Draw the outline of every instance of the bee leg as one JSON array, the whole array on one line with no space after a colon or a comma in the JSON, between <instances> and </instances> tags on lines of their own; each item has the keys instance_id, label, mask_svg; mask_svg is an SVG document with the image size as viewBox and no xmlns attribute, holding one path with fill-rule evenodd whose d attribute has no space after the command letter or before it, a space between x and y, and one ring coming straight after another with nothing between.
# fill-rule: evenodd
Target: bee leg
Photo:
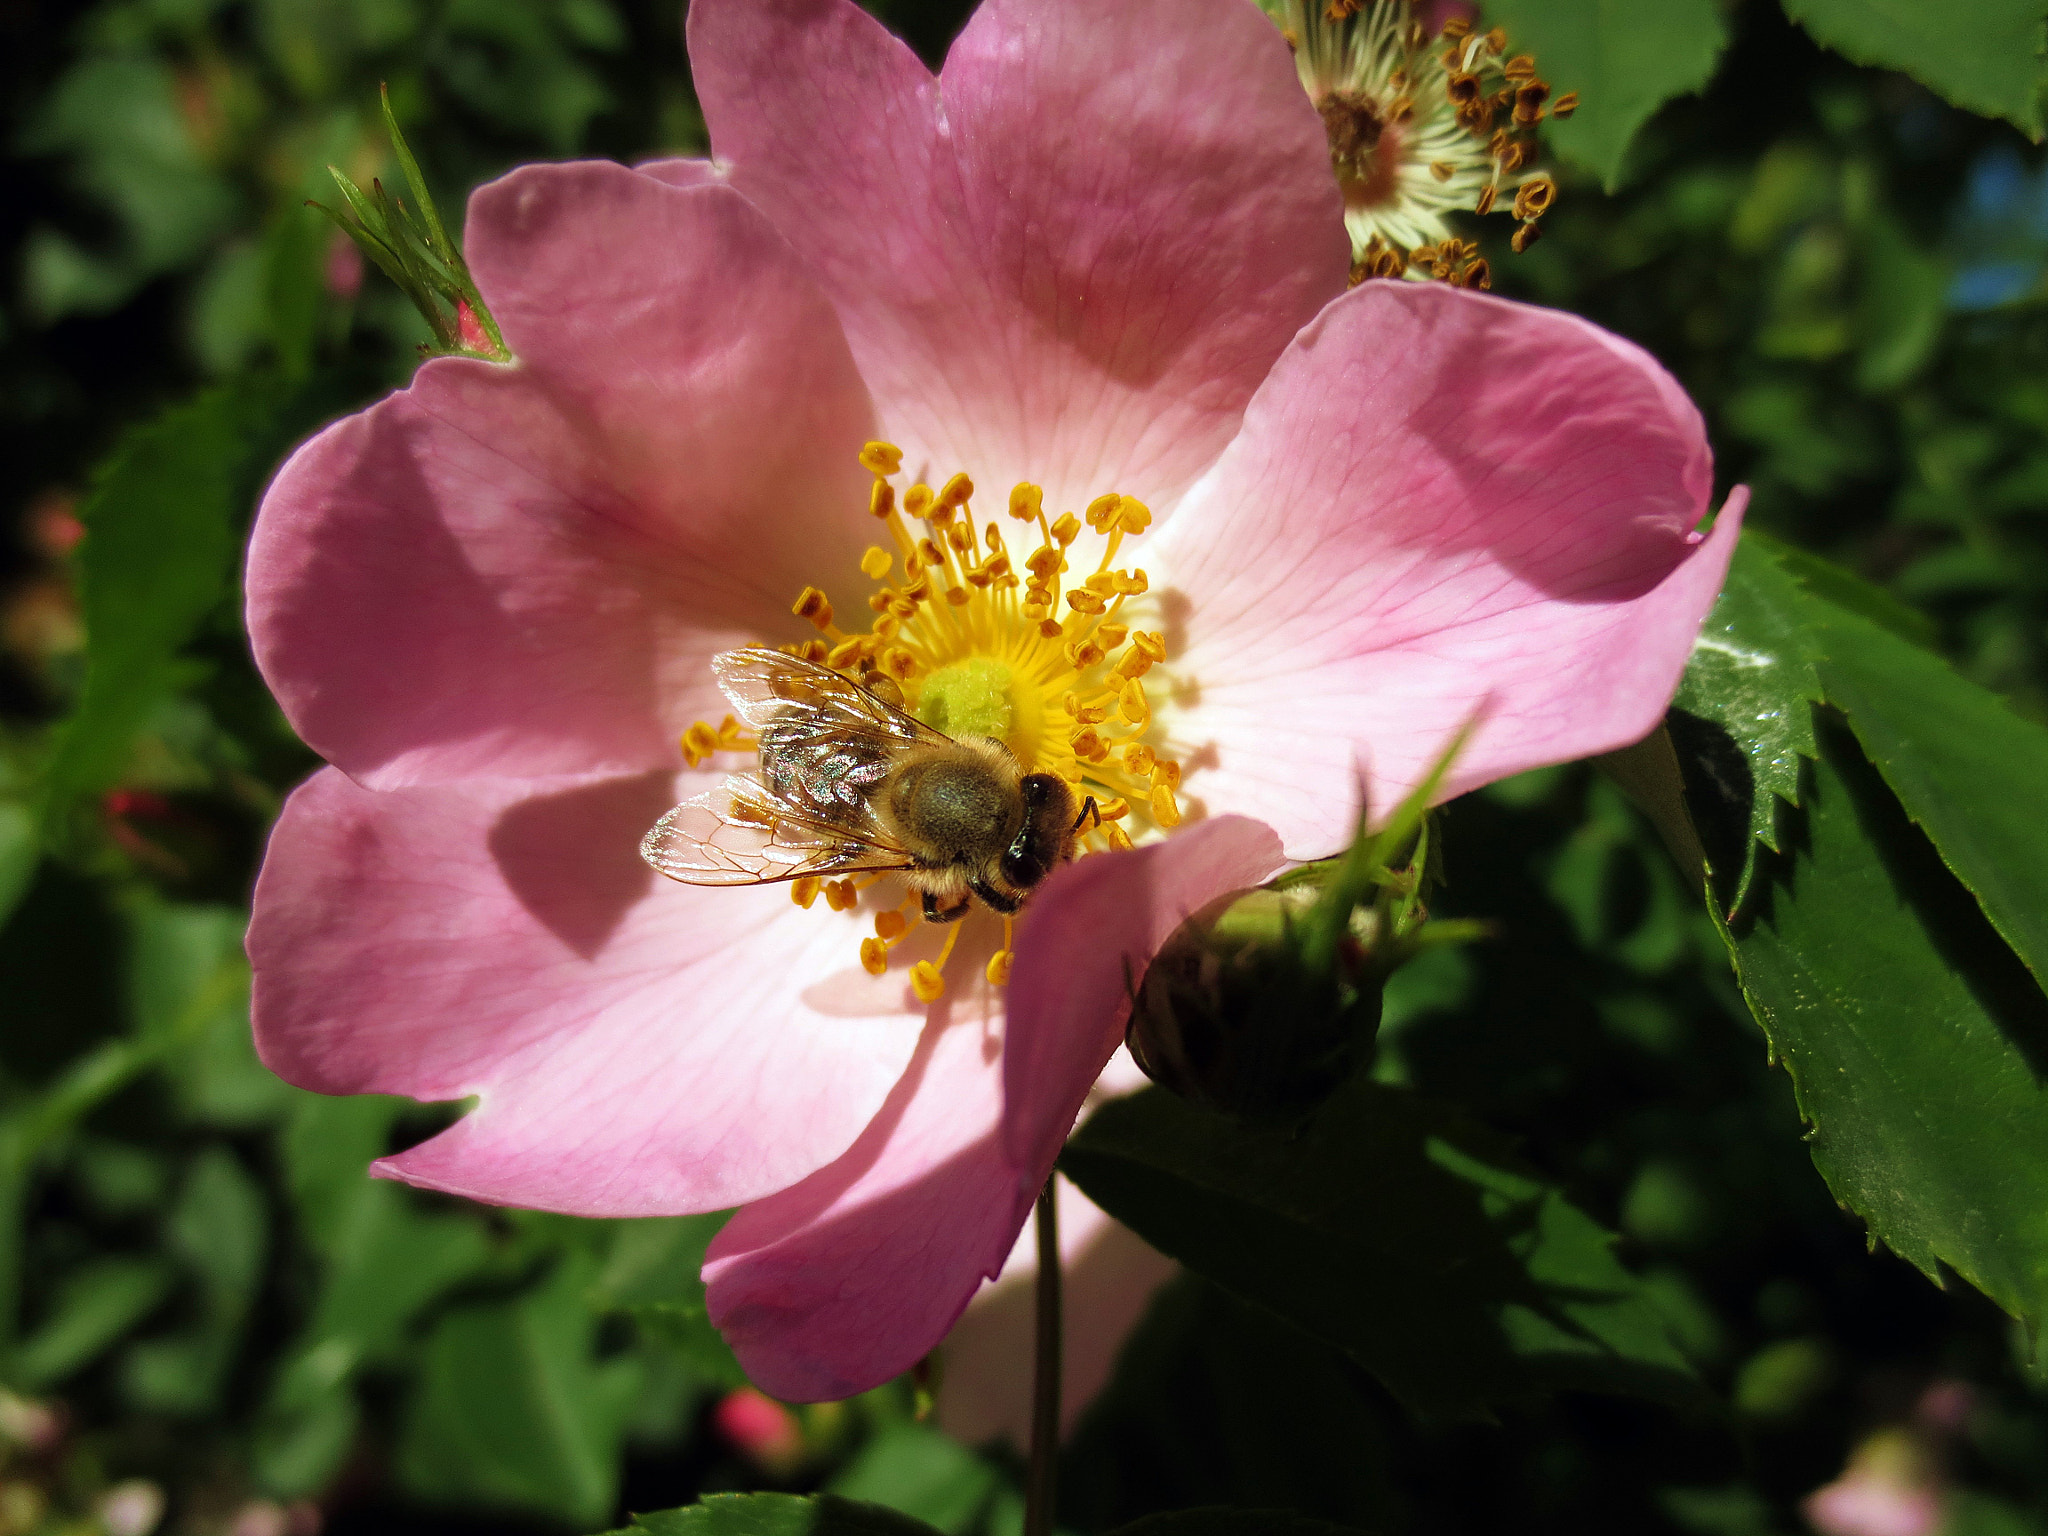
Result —
<instances>
[{"instance_id":1,"label":"bee leg","mask_svg":"<svg viewBox=\"0 0 2048 1536\"><path fill-rule=\"evenodd\" d=\"M968 881L970 891L998 914L1006 916L1014 915L1022 906L1021 900L1003 894L995 889L983 878L976 876Z\"/></svg>"},{"instance_id":2,"label":"bee leg","mask_svg":"<svg viewBox=\"0 0 2048 1536\"><path fill-rule=\"evenodd\" d=\"M1072 831L1079 832L1085 822L1092 822L1093 827L1100 827L1101 819L1095 798L1090 796L1084 800L1083 805L1072 826Z\"/></svg>"},{"instance_id":3,"label":"bee leg","mask_svg":"<svg viewBox=\"0 0 2048 1536\"><path fill-rule=\"evenodd\" d=\"M922 894L922 911L925 922L938 924L955 922L966 916L971 904L970 898L963 896L958 903L947 909L941 910L932 894L927 892Z\"/></svg>"}]
</instances>

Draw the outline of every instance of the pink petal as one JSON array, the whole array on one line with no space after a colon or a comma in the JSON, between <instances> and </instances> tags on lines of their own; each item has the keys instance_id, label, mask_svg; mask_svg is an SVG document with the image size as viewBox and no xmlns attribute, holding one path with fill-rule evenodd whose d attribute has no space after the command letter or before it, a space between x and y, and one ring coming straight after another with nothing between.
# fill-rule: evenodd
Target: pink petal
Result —
<instances>
[{"instance_id":1,"label":"pink petal","mask_svg":"<svg viewBox=\"0 0 2048 1536\"><path fill-rule=\"evenodd\" d=\"M868 482L855 457L869 430L869 406L832 312L773 230L730 189L675 190L612 164L523 168L472 198L467 251L519 363L435 359L403 391L323 432L293 455L266 495L250 550L248 619L259 664L302 737L337 766L377 788L479 775L636 772L675 761L675 736L694 718L725 713L706 666L712 652L754 639L799 637L788 607L805 584L857 591Z\"/></svg>"},{"instance_id":2,"label":"pink petal","mask_svg":"<svg viewBox=\"0 0 2048 1536\"><path fill-rule=\"evenodd\" d=\"M694 0L688 26L694 75L720 165L806 256L838 306L889 435L905 447L908 467L940 478L963 468L997 497L1024 478L1044 485L1048 506L1064 508L1112 487L1165 507L1227 443L1253 390L1293 333L1344 286L1350 252L1322 131L1275 27L1243 0L986 0L956 43L939 80L850 0Z\"/></svg>"},{"instance_id":3,"label":"pink petal","mask_svg":"<svg viewBox=\"0 0 2048 1536\"><path fill-rule=\"evenodd\" d=\"M480 1106L444 1134L380 1166L380 1172L473 1198L592 1215L644 1215L718 1209L788 1185L844 1152L879 1107L911 1057L923 1010L906 1008L901 983L874 984L857 969L861 917L797 909L784 887L708 891L662 880L638 858L637 841L654 819L707 775L465 782L372 793L325 769L293 794L275 830L258 883L250 935L257 1043L265 1064L295 1084L326 1093L390 1092L433 1101L480 1096Z\"/></svg>"},{"instance_id":4,"label":"pink petal","mask_svg":"<svg viewBox=\"0 0 2048 1536\"><path fill-rule=\"evenodd\" d=\"M713 1242L705 1269L710 1313L756 1386L788 1402L846 1397L906 1370L945 1336L983 1278L999 1271L1088 1090L1120 1040L1125 957L1137 971L1181 916L1223 891L1261 880L1279 864L1278 845L1267 830L1236 818L1189 828L1166 842L1129 853L1094 856L1055 875L1026 911L1009 988L1010 1032L1006 1043L1000 999L978 978L995 925L977 924L947 968L951 992L936 1007L909 1069L874 1120L844 1157L797 1186L743 1208ZM1043 1074L1020 1095L1012 1054L1020 1049ZM1004 1147L1025 1145L1033 1164L1021 1174ZM1003 1124L1014 1118L1024 1126L1021 1142Z\"/></svg>"},{"instance_id":5,"label":"pink petal","mask_svg":"<svg viewBox=\"0 0 2048 1536\"><path fill-rule=\"evenodd\" d=\"M1093 1084L1123 1039L1131 991L1162 944L1188 916L1218 895L1261 884L1285 862L1280 844L1270 827L1243 817L1227 816L1188 826L1165 840L1122 854L1086 858L1055 876L1036 900L1037 920L1023 929L1018 942L1010 990L1010 1024L1004 1055L1004 1146L1028 1200L1041 1187Z\"/></svg>"},{"instance_id":6,"label":"pink petal","mask_svg":"<svg viewBox=\"0 0 2048 1536\"><path fill-rule=\"evenodd\" d=\"M650 176L664 184L684 189L724 183L724 177L711 160L692 157L674 157L642 162L634 167L637 173Z\"/></svg>"},{"instance_id":7,"label":"pink petal","mask_svg":"<svg viewBox=\"0 0 2048 1536\"><path fill-rule=\"evenodd\" d=\"M1731 555L1747 493L1735 492L1704 542L1693 542L1711 490L1711 459L1698 414L1675 381L1642 350L1575 317L1435 285L1370 282L1331 305L1284 356L1247 413L1244 432L1190 497L1147 561L1161 589L1180 704L1168 728L1188 770L1183 802L1267 820L1295 858L1326 855L1349 839L1361 767L1382 812L1419 781L1458 726L1481 710L1485 719L1455 766L1446 797L1518 771L1617 748L1641 738L1661 719Z\"/></svg>"},{"instance_id":8,"label":"pink petal","mask_svg":"<svg viewBox=\"0 0 2048 1536\"><path fill-rule=\"evenodd\" d=\"M1066 1433L1107 1384L1125 1341L1158 1290L1178 1268L1062 1178L1057 1185L1063 1297L1061 1425ZM1004 1437L1020 1452L1029 1447L1035 1336L1035 1240L1031 1222L1026 1222L999 1279L983 1285L944 1342L936 1408L939 1424L953 1437L973 1446Z\"/></svg>"}]
</instances>

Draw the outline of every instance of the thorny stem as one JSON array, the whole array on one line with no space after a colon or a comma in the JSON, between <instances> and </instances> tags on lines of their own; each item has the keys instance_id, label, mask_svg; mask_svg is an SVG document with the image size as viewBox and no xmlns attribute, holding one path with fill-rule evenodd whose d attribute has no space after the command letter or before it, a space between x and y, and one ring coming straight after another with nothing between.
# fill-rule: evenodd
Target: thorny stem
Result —
<instances>
[{"instance_id":1,"label":"thorny stem","mask_svg":"<svg viewBox=\"0 0 2048 1536\"><path fill-rule=\"evenodd\" d=\"M1050 1536L1053 1526L1059 1442L1062 1352L1062 1282L1053 1176L1049 1177L1036 1202L1037 1275L1036 1282L1036 1332L1030 1460L1023 1536Z\"/></svg>"}]
</instances>

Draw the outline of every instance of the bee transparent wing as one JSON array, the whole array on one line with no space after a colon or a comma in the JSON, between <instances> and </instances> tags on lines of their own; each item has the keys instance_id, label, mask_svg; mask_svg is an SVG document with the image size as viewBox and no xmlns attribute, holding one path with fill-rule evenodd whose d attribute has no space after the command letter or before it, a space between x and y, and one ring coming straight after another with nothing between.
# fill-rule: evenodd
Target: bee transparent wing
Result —
<instances>
[{"instance_id":1,"label":"bee transparent wing","mask_svg":"<svg viewBox=\"0 0 2048 1536\"><path fill-rule=\"evenodd\" d=\"M858 828L838 825L777 800L755 774L730 775L721 787L680 804L663 816L642 840L641 855L656 871L687 884L722 886L771 883L804 877L908 868L911 856L871 824Z\"/></svg>"},{"instance_id":2,"label":"bee transparent wing","mask_svg":"<svg viewBox=\"0 0 2048 1536\"><path fill-rule=\"evenodd\" d=\"M948 739L824 665L764 647L751 647L718 654L712 660L713 673L741 719L758 733L778 721L801 720L805 734L854 736L896 747L945 743Z\"/></svg>"}]
</instances>

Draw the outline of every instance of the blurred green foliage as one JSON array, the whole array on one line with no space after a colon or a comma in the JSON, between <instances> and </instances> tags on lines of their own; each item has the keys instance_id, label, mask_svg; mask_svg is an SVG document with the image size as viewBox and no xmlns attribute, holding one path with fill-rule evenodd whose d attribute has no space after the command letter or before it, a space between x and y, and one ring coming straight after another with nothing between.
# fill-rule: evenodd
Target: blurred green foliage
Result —
<instances>
[{"instance_id":1,"label":"blurred green foliage","mask_svg":"<svg viewBox=\"0 0 2048 1536\"><path fill-rule=\"evenodd\" d=\"M2048 170L2015 125L2039 127L2038 3L1794 0L1639 7L1500 0L1493 10L1583 108L1554 134L1564 196L1529 253L1487 250L1501 290L1574 309L1645 344L1681 377L1710 422L1721 486L1753 485L1756 523L1855 572L1867 589L1761 543L1709 637L1803 641L1764 676L1697 668L1680 705L1723 732L1731 763L1682 738L1698 809L1702 764L1730 774L1729 816L1696 828L1737 916L1718 927L1646 818L1588 768L1548 770L1468 798L1445 816L1449 914L1492 921L1493 942L1432 953L1394 978L1366 1110L1344 1134L1166 1156L1186 1111L1155 1097L1126 1104L1083 1134L1074 1168L1165 1247L1202 1268L1163 1290L1067 1449L1061 1527L1075 1532L1616 1530L1762 1536L1806 1529L1798 1506L1880 1428L1910 1435L1940 1467L1954 1533L2048 1531L2048 1380L2027 1334L1968 1286L1933 1287L1835 1206L1935 1275L1947 1264L2021 1310L2041 1289L2039 1138L1914 1136L1916 1104L1948 1083L2039 1096L2038 985L2040 954L2034 728L1951 686L1927 645L2034 722L2048 718ZM444 206L520 159L701 150L674 6L625 0L105 0L0 11L8 119L0 420L10 534L0 584L0 1531L108 1531L124 1479L162 1486L179 1532L591 1531L717 1490L772 1489L646 1520L653 1532L1015 1532L1022 1508L1014 1453L959 1445L915 1417L910 1383L789 1417L795 1452L771 1462L720 1428L715 1409L741 1378L705 1317L697 1269L718 1218L596 1223L476 1207L363 1177L369 1160L438 1128L446 1112L287 1089L253 1059L240 928L262 834L284 791L312 765L255 678L238 625L237 558L256 489L293 440L408 376L426 327L308 208L333 161L364 185L395 170L376 115L381 80ZM1252 1295L1218 1197L1258 1157L1247 1221L1291 1190L1289 1241L1331 1275L1320 1294ZM1765 1015L1813 993L1896 999L1868 1057L1837 1061L1845 1030L1756 1029L1743 989ZM1431 1381L1356 1302L1368 1292L1457 1336ZM934 59L966 11L960 0L878 0L875 9ZM1915 1037L1933 994L1998 1061L1978 1072ZM1613 1395L1589 1362L1701 1384L1670 1401ZM1947 710L1951 752L1927 754L1924 721ZM1428 1388L1467 1412L1414 1416ZM2004 770L2004 799L1958 795Z\"/></svg>"}]
</instances>

